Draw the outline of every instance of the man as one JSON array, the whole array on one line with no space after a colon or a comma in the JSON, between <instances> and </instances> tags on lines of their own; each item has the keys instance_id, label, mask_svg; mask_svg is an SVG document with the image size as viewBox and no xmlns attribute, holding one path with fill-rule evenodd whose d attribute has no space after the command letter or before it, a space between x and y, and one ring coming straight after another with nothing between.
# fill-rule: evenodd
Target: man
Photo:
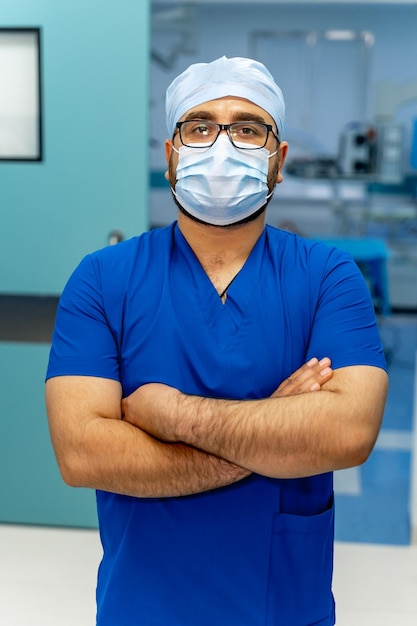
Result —
<instances>
[{"instance_id":1,"label":"man","mask_svg":"<svg viewBox=\"0 0 417 626\"><path fill-rule=\"evenodd\" d=\"M52 439L64 480L70 485L95 488L104 554L97 579L98 626L279 626L334 625L335 615L332 593L333 509L332 471L363 463L372 450L382 420L387 384L384 359L368 289L353 261L340 251L264 225L266 207L276 184L280 183L288 145L283 139L284 105L282 93L264 66L249 59L224 57L211 63L191 65L167 90L167 174L178 209L178 222L93 254L84 259L67 284L60 302L47 377L47 405Z\"/></svg>"}]
</instances>

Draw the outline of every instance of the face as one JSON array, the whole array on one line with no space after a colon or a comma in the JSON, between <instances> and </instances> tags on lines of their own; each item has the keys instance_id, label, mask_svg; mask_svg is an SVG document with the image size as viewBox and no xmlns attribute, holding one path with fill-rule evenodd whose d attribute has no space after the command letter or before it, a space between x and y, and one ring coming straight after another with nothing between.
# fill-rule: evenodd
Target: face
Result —
<instances>
[{"instance_id":1,"label":"face","mask_svg":"<svg viewBox=\"0 0 417 626\"><path fill-rule=\"evenodd\" d=\"M203 103L189 110L179 121L190 119L210 120L218 123L227 124L238 121L257 121L271 124L276 135L277 131L275 122L265 110L246 99L228 96ZM276 151L278 152L269 160L268 185L270 193L278 182L282 182L282 169L289 145L285 142L281 142L278 147L277 139L270 133L265 147L271 154ZM175 188L176 180L176 169L178 161L178 153L172 149L174 145L177 150L182 146L178 131L172 139L168 139L165 144L168 169L165 175L172 188Z\"/></svg>"}]
</instances>

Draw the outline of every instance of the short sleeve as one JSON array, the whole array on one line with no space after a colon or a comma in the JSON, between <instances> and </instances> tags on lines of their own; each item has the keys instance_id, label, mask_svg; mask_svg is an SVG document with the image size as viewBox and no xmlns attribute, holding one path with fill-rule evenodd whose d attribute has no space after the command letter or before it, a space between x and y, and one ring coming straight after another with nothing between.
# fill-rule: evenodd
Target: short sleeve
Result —
<instances>
[{"instance_id":1,"label":"short sleeve","mask_svg":"<svg viewBox=\"0 0 417 626\"><path fill-rule=\"evenodd\" d=\"M119 380L119 364L117 340L109 326L105 310L99 264L96 257L89 255L81 262L70 278L62 294L58 306L47 373L47 378L64 375L81 375L102 377Z\"/></svg>"},{"instance_id":2,"label":"short sleeve","mask_svg":"<svg viewBox=\"0 0 417 626\"><path fill-rule=\"evenodd\" d=\"M351 256L337 249L330 249L322 274L308 351L308 358L315 356L329 356L332 360L332 366L336 368L353 365L370 365L387 369L373 304L369 289L361 272Z\"/></svg>"}]
</instances>

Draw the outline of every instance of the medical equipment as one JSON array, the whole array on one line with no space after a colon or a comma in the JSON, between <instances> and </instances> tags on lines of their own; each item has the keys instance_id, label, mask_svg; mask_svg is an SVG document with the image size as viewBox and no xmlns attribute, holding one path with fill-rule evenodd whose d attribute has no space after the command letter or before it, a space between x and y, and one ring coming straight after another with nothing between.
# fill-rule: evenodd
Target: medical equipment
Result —
<instances>
[{"instance_id":1,"label":"medical equipment","mask_svg":"<svg viewBox=\"0 0 417 626\"><path fill-rule=\"evenodd\" d=\"M366 174L373 174L376 169L376 149L377 145L376 140L377 134L374 127L360 123L354 123L346 126L340 137L339 144L338 163L341 174L347 177Z\"/></svg>"}]
</instances>

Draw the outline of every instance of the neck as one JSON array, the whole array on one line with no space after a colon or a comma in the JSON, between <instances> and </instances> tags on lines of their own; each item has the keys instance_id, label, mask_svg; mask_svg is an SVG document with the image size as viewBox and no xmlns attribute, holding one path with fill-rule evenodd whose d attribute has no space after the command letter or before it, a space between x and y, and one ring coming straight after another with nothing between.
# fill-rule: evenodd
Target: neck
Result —
<instances>
[{"instance_id":1,"label":"neck","mask_svg":"<svg viewBox=\"0 0 417 626\"><path fill-rule=\"evenodd\" d=\"M207 225L194 221L180 211L178 217L178 225L184 237L205 269L214 265L230 265L237 262L243 265L263 231L265 227L265 212L252 221L239 225L223 227Z\"/></svg>"}]
</instances>

